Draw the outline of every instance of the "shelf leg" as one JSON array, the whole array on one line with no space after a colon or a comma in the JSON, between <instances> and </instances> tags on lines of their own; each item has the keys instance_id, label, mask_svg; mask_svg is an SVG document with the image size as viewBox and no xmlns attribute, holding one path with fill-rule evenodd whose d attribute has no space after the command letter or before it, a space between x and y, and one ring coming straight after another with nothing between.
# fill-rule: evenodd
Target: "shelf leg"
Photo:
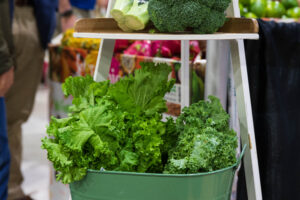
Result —
<instances>
[{"instance_id":1,"label":"shelf leg","mask_svg":"<svg viewBox=\"0 0 300 200\"><path fill-rule=\"evenodd\" d=\"M94 75L94 80L98 82L107 80L109 75L109 72L115 44L115 40L111 39L104 39L106 40L102 40L100 45L97 59L95 72Z\"/></svg>"},{"instance_id":2,"label":"shelf leg","mask_svg":"<svg viewBox=\"0 0 300 200\"><path fill-rule=\"evenodd\" d=\"M114 5L116 0L109 0L108 3L106 14L105 18L106 17L107 18L111 17L110 12L112 9Z\"/></svg>"},{"instance_id":3,"label":"shelf leg","mask_svg":"<svg viewBox=\"0 0 300 200\"><path fill-rule=\"evenodd\" d=\"M249 87L248 76L246 62L244 44L243 40L234 40L230 42L231 50L231 57L234 76L235 86L237 94L237 103L240 125L240 129L241 139L242 145L246 144L248 145L243 160L244 164L246 181L248 197L249 200L262 200L260 177L258 164L258 160L256 148L256 142L255 138L252 111L251 101Z\"/></svg>"},{"instance_id":4,"label":"shelf leg","mask_svg":"<svg viewBox=\"0 0 300 200\"><path fill-rule=\"evenodd\" d=\"M96 65L94 76L94 80L98 82L107 80L109 75L110 65L111 67L111 61L115 44L115 40L102 39L99 49ZM113 7L115 0L109 0L106 14L106 18L111 17L110 12Z\"/></svg>"},{"instance_id":5,"label":"shelf leg","mask_svg":"<svg viewBox=\"0 0 300 200\"><path fill-rule=\"evenodd\" d=\"M217 96L220 100L224 109L226 109L227 105L227 99L228 93L227 88L228 76L227 76L229 68L230 62L230 42L227 40L216 41L212 40L207 42L207 46L206 55L207 59L205 85L205 99L208 99L208 96L211 95Z\"/></svg>"},{"instance_id":6,"label":"shelf leg","mask_svg":"<svg viewBox=\"0 0 300 200\"><path fill-rule=\"evenodd\" d=\"M190 58L189 45L189 40L182 40L181 43L181 109L190 105L191 101L190 100L191 87L190 86L190 73L191 75L189 56Z\"/></svg>"}]
</instances>

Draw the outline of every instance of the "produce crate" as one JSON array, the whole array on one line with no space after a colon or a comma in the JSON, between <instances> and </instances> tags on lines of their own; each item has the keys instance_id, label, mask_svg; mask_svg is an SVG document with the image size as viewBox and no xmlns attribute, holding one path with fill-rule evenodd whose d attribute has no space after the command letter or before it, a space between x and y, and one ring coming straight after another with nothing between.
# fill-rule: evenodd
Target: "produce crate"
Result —
<instances>
[{"instance_id":1,"label":"produce crate","mask_svg":"<svg viewBox=\"0 0 300 200\"><path fill-rule=\"evenodd\" d=\"M236 164L230 167L212 172L195 174L179 175L154 174L122 172L102 171L88 170L87 176L81 181L70 184L72 200L229 200L231 196L232 186L234 176L244 154L246 148L245 146Z\"/></svg>"}]
</instances>

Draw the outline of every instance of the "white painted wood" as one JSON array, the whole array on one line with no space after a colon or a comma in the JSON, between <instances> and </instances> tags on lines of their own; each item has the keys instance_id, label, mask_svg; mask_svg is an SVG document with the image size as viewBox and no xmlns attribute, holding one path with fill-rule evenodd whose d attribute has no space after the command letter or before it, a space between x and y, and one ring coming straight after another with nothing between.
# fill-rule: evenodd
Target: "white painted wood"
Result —
<instances>
[{"instance_id":1,"label":"white painted wood","mask_svg":"<svg viewBox=\"0 0 300 200\"><path fill-rule=\"evenodd\" d=\"M227 90L228 77L230 61L230 41L226 40L217 41L213 40L209 40L211 41L207 41L206 55L207 63L205 73L206 71L205 78L205 92L204 96L207 101L209 95L213 95L219 98L224 109L226 110L227 106L228 91Z\"/></svg>"},{"instance_id":2,"label":"white painted wood","mask_svg":"<svg viewBox=\"0 0 300 200\"><path fill-rule=\"evenodd\" d=\"M240 13L239 4L239 0L232 0L232 2L230 4L229 8L227 10L227 16L230 17L239 17L237 18L241 17Z\"/></svg>"},{"instance_id":3,"label":"white painted wood","mask_svg":"<svg viewBox=\"0 0 300 200\"><path fill-rule=\"evenodd\" d=\"M137 33L113 33L115 34L107 33L76 33L78 32L74 33L74 37L82 38L115 39L141 40L224 40L245 39L257 39L259 38L258 34L250 34L226 33L204 34L159 34Z\"/></svg>"},{"instance_id":4,"label":"white painted wood","mask_svg":"<svg viewBox=\"0 0 300 200\"><path fill-rule=\"evenodd\" d=\"M253 120L251 101L250 94L248 77L246 61L244 45L244 40L235 40L230 42L231 50L231 57L234 76L235 86L237 94L237 102L238 112L240 124L240 129L241 139L242 145L247 144L248 146L245 153L243 161L244 165L246 181L248 200L262 200L262 195L260 177L257 154ZM239 3L238 0L233 0L227 12L230 17L240 17Z\"/></svg>"},{"instance_id":5,"label":"white painted wood","mask_svg":"<svg viewBox=\"0 0 300 200\"><path fill-rule=\"evenodd\" d=\"M190 64L189 56L190 58L189 45L189 40L182 40L181 43L181 86L181 109L190 105L191 101L190 102L191 89L190 76L191 78L190 69Z\"/></svg>"},{"instance_id":6,"label":"white painted wood","mask_svg":"<svg viewBox=\"0 0 300 200\"><path fill-rule=\"evenodd\" d=\"M256 148L256 144L252 114L251 100L250 95L248 77L246 62L244 46L244 42L241 40L237 41L231 41L231 56L234 75L235 87L236 85L238 111L240 124L240 129L241 139L242 145L247 144L248 146L245 153L243 161L244 161L245 174L247 187L248 199L251 200L261 200L262 198L260 176L258 164L258 160Z\"/></svg>"},{"instance_id":7,"label":"white painted wood","mask_svg":"<svg viewBox=\"0 0 300 200\"><path fill-rule=\"evenodd\" d=\"M111 17L110 12L112 9L114 5L116 0L109 0L108 3L106 14L106 18L107 18Z\"/></svg>"},{"instance_id":8,"label":"white painted wood","mask_svg":"<svg viewBox=\"0 0 300 200\"><path fill-rule=\"evenodd\" d=\"M111 60L113 55L113 52L115 44L115 39L112 39L108 40L102 39L99 49L98 54L95 71L94 74L94 80L98 82L107 80L108 76L109 76L109 72L111 64ZM115 0L109 0L106 14L106 18L107 18L111 17L110 12L113 7ZM74 37L76 37L76 34L74 34Z\"/></svg>"},{"instance_id":9,"label":"white painted wood","mask_svg":"<svg viewBox=\"0 0 300 200\"><path fill-rule=\"evenodd\" d=\"M104 39L106 40L102 40L100 45L97 59L95 71L94 76L94 80L98 82L107 80L109 75L109 72L115 44L115 40L111 39Z\"/></svg>"}]
</instances>

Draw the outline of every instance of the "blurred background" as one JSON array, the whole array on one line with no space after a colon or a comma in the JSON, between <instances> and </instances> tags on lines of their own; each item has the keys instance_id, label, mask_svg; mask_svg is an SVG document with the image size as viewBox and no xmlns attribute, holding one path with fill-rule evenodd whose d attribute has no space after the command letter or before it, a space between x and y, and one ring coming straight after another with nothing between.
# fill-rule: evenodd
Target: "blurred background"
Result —
<instances>
[{"instance_id":1,"label":"blurred background","mask_svg":"<svg viewBox=\"0 0 300 200\"><path fill-rule=\"evenodd\" d=\"M38 81L37 92L34 96L34 104L32 113L25 123L22 124L22 144L23 146L21 168L24 180L21 186L26 196L26 199L47 200L65 200L70 198L68 186L56 181L55 176L56 174L47 158L47 152L41 149L41 139L45 137L46 127L49 122L49 116L62 117L66 117L68 108L72 101L72 98L65 98L61 90L61 85L68 76L78 76L93 75L97 59L98 51L101 40L93 39L79 39L73 37L73 27L76 20L83 18L91 18L104 17L108 0L86 1L72 0L70 1L62 0L57 2L56 17L56 27L43 59L41 80ZM165 115L174 116L179 116L181 110L180 103L181 98L180 93L180 87L181 83L180 74L180 41L152 41L144 40L140 41L122 40L117 40L115 48L109 75L109 79L114 83L122 77L134 72L134 70L140 68L139 61L154 62L167 62L172 68L172 77L176 79L176 83L174 89L170 94L166 96L169 111ZM283 0L279 1L261 0L240 0L239 4L242 17L253 18L259 18L265 21L274 21L277 23L295 23L299 22L300 16L300 0ZM192 102L196 102L205 98L206 81L215 75L207 72L207 45L206 41L190 41L190 66L192 70ZM32 7L32 1L16 1L16 14L25 7ZM225 106L227 106L227 96L230 90L226 78L225 90L221 92L224 97L222 101ZM234 192L233 199L237 198Z\"/></svg>"}]
</instances>

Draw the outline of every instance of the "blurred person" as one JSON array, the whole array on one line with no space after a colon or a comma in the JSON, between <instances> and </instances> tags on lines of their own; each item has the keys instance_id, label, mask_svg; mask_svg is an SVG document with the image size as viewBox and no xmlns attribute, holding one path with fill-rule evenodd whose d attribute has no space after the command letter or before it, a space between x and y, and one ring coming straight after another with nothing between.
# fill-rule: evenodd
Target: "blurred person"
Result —
<instances>
[{"instance_id":1,"label":"blurred person","mask_svg":"<svg viewBox=\"0 0 300 200\"><path fill-rule=\"evenodd\" d=\"M107 8L108 2L108 0L97 0L97 5L100 7Z\"/></svg>"},{"instance_id":2,"label":"blurred person","mask_svg":"<svg viewBox=\"0 0 300 200\"><path fill-rule=\"evenodd\" d=\"M32 199L28 196L26 196L22 190L21 186L23 179L21 171L22 149L22 136L21 127L23 123L27 121L32 111L34 101L38 86L41 80L44 58L44 53L50 40L55 27L55 15L58 4L57 0L0 0L1 1L11 1L11 9L13 12L13 34L15 53L16 66L15 73L15 80L11 88L5 96L7 109L7 124L8 138L11 156L10 170L8 188L8 200L21 200Z\"/></svg>"},{"instance_id":3,"label":"blurred person","mask_svg":"<svg viewBox=\"0 0 300 200\"><path fill-rule=\"evenodd\" d=\"M61 19L57 21L60 23L57 27L57 34L61 32L65 32L68 29L73 28L77 19L84 18L99 17L106 13L99 13L105 11L106 9L108 4L108 0L59 0L59 9L58 7L59 12L59 14L58 18ZM96 5L101 10L94 10L96 9ZM95 13L95 12L100 12L96 14ZM94 15L93 13L92 11L94 11Z\"/></svg>"},{"instance_id":4,"label":"blurred person","mask_svg":"<svg viewBox=\"0 0 300 200\"><path fill-rule=\"evenodd\" d=\"M98 9L96 14L97 14L98 17L104 17L106 16L106 12L108 4L108 0L97 0L97 9Z\"/></svg>"},{"instance_id":5,"label":"blurred person","mask_svg":"<svg viewBox=\"0 0 300 200\"><path fill-rule=\"evenodd\" d=\"M61 31L64 32L68 29L74 27L76 19L85 18L91 18L92 16L92 10L94 10L96 4L96 0L60 0L59 3L59 14L61 27Z\"/></svg>"},{"instance_id":6,"label":"blurred person","mask_svg":"<svg viewBox=\"0 0 300 200\"><path fill-rule=\"evenodd\" d=\"M0 0L0 200L7 200L7 187L9 175L9 166L10 158L8 142L7 133L7 127L5 107L4 96L13 83L14 76L13 57L13 39L11 29L11 24L8 1Z\"/></svg>"},{"instance_id":7,"label":"blurred person","mask_svg":"<svg viewBox=\"0 0 300 200\"><path fill-rule=\"evenodd\" d=\"M10 157L8 143L7 135L6 122L5 103L3 97L0 97L0 199L2 200L6 200L7 198L7 187L9 175L9 167ZM4 92L2 91L0 90L0 92Z\"/></svg>"}]
</instances>

